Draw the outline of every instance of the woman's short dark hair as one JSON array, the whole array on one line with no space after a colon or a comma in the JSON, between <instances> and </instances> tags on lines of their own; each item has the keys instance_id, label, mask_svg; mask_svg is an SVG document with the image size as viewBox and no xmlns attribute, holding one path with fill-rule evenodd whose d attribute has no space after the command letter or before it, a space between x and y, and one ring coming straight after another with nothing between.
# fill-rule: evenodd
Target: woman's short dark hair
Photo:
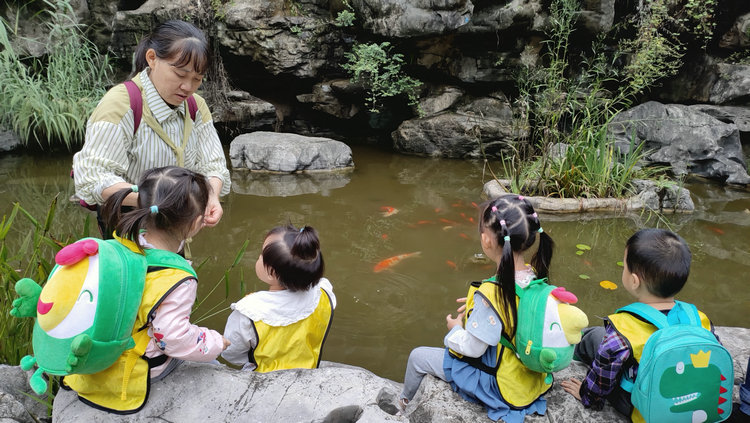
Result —
<instances>
[{"instance_id":1,"label":"woman's short dark hair","mask_svg":"<svg viewBox=\"0 0 750 423\"><path fill-rule=\"evenodd\" d=\"M158 58L165 60L173 60L172 65L176 67L182 67L193 63L194 71L202 75L209 69L211 56L209 45L203 32L192 24L188 22L177 20L169 20L156 27L151 34L144 37L135 49L135 73L140 72L148 66L146 59L146 52L150 49L154 49Z\"/></svg>"}]
</instances>

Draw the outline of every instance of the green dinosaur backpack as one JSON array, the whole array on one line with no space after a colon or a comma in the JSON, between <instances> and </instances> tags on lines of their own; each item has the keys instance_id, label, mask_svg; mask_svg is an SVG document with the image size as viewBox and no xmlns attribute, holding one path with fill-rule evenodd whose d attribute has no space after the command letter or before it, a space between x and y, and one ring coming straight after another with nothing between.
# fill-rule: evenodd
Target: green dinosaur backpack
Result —
<instances>
[{"instance_id":1,"label":"green dinosaur backpack","mask_svg":"<svg viewBox=\"0 0 750 423\"><path fill-rule=\"evenodd\" d=\"M622 388L631 393L631 401L647 422L719 422L728 418L732 410L732 392L734 381L734 370L732 357L711 332L701 326L701 319L694 305L675 300L675 305L666 316L652 307L642 303L633 303L618 310L639 316L658 328L646 341L641 357L635 381L625 378L621 380Z\"/></svg>"},{"instance_id":2,"label":"green dinosaur backpack","mask_svg":"<svg viewBox=\"0 0 750 423\"><path fill-rule=\"evenodd\" d=\"M18 281L14 287L19 296L13 303L11 314L16 317L36 317L33 331L32 344L34 355L25 356L21 361L22 370L31 370L35 364L38 368L29 381L32 389L41 396L48 387L42 373L59 376L96 373L109 367L127 350L136 346L131 336L144 289L148 267L161 268L168 267L181 269L195 275L187 261L171 252L149 248L142 254L133 251L119 241L85 238L61 249L55 257L56 263L43 288L31 279L25 278Z\"/></svg>"},{"instance_id":3,"label":"green dinosaur backpack","mask_svg":"<svg viewBox=\"0 0 750 423\"><path fill-rule=\"evenodd\" d=\"M571 362L575 346L581 340L581 331L589 324L585 313L573 305L577 302L577 297L563 288L548 284L546 278L533 280L524 289L516 283L516 294L519 298L517 310L517 325L515 339L515 346L504 336L500 341L507 347L514 351L524 365L535 372L548 373L544 383L552 384L552 373L566 368Z\"/></svg>"}]
</instances>

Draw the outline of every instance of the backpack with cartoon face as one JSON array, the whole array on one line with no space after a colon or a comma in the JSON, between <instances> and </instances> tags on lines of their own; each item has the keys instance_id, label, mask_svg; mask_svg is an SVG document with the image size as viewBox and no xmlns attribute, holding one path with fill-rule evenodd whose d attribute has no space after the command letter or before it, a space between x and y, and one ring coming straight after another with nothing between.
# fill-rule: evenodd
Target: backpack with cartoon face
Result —
<instances>
[{"instance_id":1,"label":"backpack with cartoon face","mask_svg":"<svg viewBox=\"0 0 750 423\"><path fill-rule=\"evenodd\" d=\"M577 297L563 288L548 284L546 278L533 280L524 288L516 284L516 294L519 298L517 310L517 326L515 338L515 346L505 337L500 341L507 347L513 350L525 366L534 371L548 374L544 382L548 384L552 382L551 373L566 368L571 362L575 346L581 339L581 331L589 324L585 313L573 305L577 302Z\"/></svg>"},{"instance_id":2,"label":"backpack with cartoon face","mask_svg":"<svg viewBox=\"0 0 750 423\"><path fill-rule=\"evenodd\" d=\"M14 287L19 296L13 303L12 315L16 317L35 317L32 342L34 356L25 356L21 361L21 367L26 371L38 366L30 381L31 388L40 395L46 391L47 384L41 373L60 376L75 374L93 374L108 368L127 350L135 346L132 333L140 303L149 266L172 267L185 270L194 275L194 270L182 259L183 263L173 259L174 254L161 250L146 250L141 254L133 251L119 241L85 238L61 249L55 257L56 265L52 270L43 288L27 277L18 281Z\"/></svg>"}]
</instances>

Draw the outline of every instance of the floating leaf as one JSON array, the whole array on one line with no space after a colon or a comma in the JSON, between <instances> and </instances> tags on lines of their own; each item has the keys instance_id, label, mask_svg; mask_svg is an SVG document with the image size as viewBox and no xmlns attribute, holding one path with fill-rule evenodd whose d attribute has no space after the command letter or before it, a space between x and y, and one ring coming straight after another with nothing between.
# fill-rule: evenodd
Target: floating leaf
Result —
<instances>
[{"instance_id":1,"label":"floating leaf","mask_svg":"<svg viewBox=\"0 0 750 423\"><path fill-rule=\"evenodd\" d=\"M575 254L579 256L583 255L584 253L585 252L581 250L577 250Z\"/></svg>"},{"instance_id":2,"label":"floating leaf","mask_svg":"<svg viewBox=\"0 0 750 423\"><path fill-rule=\"evenodd\" d=\"M614 283L608 280L604 280L599 283L602 288L610 290L614 290L617 289L617 285Z\"/></svg>"},{"instance_id":3,"label":"floating leaf","mask_svg":"<svg viewBox=\"0 0 750 423\"><path fill-rule=\"evenodd\" d=\"M586 250L591 250L591 247L585 244L576 244L576 247L577 249L585 251Z\"/></svg>"},{"instance_id":4,"label":"floating leaf","mask_svg":"<svg viewBox=\"0 0 750 423\"><path fill-rule=\"evenodd\" d=\"M624 267L624 263L622 261L618 261L616 264L621 267Z\"/></svg>"},{"instance_id":5,"label":"floating leaf","mask_svg":"<svg viewBox=\"0 0 750 423\"><path fill-rule=\"evenodd\" d=\"M584 274L580 274L579 277L581 279L587 280L591 278L588 275Z\"/></svg>"}]
</instances>

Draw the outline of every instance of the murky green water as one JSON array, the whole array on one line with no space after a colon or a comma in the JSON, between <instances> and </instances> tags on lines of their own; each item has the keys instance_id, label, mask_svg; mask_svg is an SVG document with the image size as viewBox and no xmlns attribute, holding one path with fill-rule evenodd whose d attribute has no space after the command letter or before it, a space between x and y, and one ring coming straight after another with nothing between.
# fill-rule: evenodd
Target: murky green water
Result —
<instances>
[{"instance_id":1,"label":"murky green water","mask_svg":"<svg viewBox=\"0 0 750 423\"><path fill-rule=\"evenodd\" d=\"M481 163L418 158L387 153L367 147L354 147L355 170L348 174L332 176L294 176L276 177L235 174L237 191L226 197L224 218L218 227L201 232L191 247L196 263L207 260L199 272L202 287L198 295L205 298L223 274L246 239L251 242L240 264L242 272L231 272L229 290L221 283L194 316L204 315L215 304L218 312L240 297L240 276L247 292L266 288L255 278L254 267L264 234L270 227L290 221L296 225L308 224L319 230L327 268L326 276L332 281L338 301L333 324L324 352L324 359L365 367L382 376L401 381L409 351L419 345L441 346L445 331L445 315L456 310L454 299L465 295L468 283L493 274L493 266L471 260L479 250L474 203L479 203L484 179ZM750 192L713 185L689 184L698 210L696 214L668 217L664 223L649 215L541 215L543 227L557 243L551 274L553 283L567 287L579 296L579 305L593 322L631 300L622 288L612 291L601 288L599 282L606 279L620 284L623 243L636 229L668 223L689 242L694 255L690 280L679 298L696 303L719 325L750 327L750 292L747 281L750 270ZM71 157L1 156L0 161L0 212L7 214L16 200L36 216L43 216L55 193L66 199L73 193L72 181L68 177ZM57 229L81 228L87 211L63 201L56 222ZM374 272L374 265L389 256L420 251L382 272ZM201 323L222 332L228 311L224 310ZM576 244L585 243L593 248L580 257L575 254ZM393 207L399 212L384 216L383 207ZM19 222L15 230L26 231Z\"/></svg>"}]
</instances>

